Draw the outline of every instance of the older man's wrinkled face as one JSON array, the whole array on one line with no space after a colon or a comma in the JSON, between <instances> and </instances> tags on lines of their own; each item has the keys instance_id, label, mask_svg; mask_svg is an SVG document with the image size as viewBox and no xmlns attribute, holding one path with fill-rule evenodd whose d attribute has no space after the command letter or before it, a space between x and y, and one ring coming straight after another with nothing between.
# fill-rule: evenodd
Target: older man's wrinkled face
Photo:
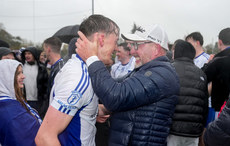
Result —
<instances>
[{"instance_id":1,"label":"older man's wrinkled face","mask_svg":"<svg viewBox=\"0 0 230 146\"><path fill-rule=\"evenodd\" d=\"M135 57L136 62L135 63L135 68L139 67L143 64L142 63L139 56L138 55L135 49L134 45L130 45L135 42L131 41L126 41L128 44L129 49L130 47L130 54L134 57Z\"/></svg>"},{"instance_id":2,"label":"older man's wrinkled face","mask_svg":"<svg viewBox=\"0 0 230 146\"><path fill-rule=\"evenodd\" d=\"M116 34L112 33L113 34L106 35L104 39L103 45L100 49L99 47L98 54L98 58L106 65L111 65L113 64L112 55L112 54L114 50L117 46L118 36Z\"/></svg>"},{"instance_id":3,"label":"older man's wrinkled face","mask_svg":"<svg viewBox=\"0 0 230 146\"><path fill-rule=\"evenodd\" d=\"M130 54L136 58L136 63L135 67L139 67L144 64L150 61L155 58L154 57L156 52L156 48L155 43L147 41L138 41L140 42L127 41L128 43L128 45L131 49L130 53L132 53Z\"/></svg>"}]
</instances>

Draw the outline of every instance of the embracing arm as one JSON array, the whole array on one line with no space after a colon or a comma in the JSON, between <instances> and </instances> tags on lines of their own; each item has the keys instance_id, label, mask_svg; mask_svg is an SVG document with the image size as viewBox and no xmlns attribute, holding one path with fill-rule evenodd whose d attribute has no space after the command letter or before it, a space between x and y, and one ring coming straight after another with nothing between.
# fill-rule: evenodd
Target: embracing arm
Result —
<instances>
[{"instance_id":1,"label":"embracing arm","mask_svg":"<svg viewBox=\"0 0 230 146\"><path fill-rule=\"evenodd\" d=\"M94 55L97 55L98 42L98 37L95 33L92 43L80 32L78 33L80 38L79 38L76 44L77 48L76 51L81 58L87 63L89 72L94 90L97 95L108 110L112 112L115 111L127 110L138 107L142 105L149 104L157 101L165 97L164 94L178 94L179 90L179 84L178 79L169 67L165 67L165 65L161 64L159 60L159 64L153 69L145 69L140 73L136 74L120 83L116 82L111 76L104 64L100 61L94 61L99 59Z\"/></svg>"},{"instance_id":2,"label":"embracing arm","mask_svg":"<svg viewBox=\"0 0 230 146\"><path fill-rule=\"evenodd\" d=\"M73 117L69 115L63 113L55 109L55 108L51 106L49 107L43 122L39 130L35 139L36 145L41 146L56 146L61 145L58 139L58 135L63 131L64 131L72 119Z\"/></svg>"},{"instance_id":3,"label":"embracing arm","mask_svg":"<svg viewBox=\"0 0 230 146\"><path fill-rule=\"evenodd\" d=\"M112 112L116 111L120 111L129 110L144 105L153 103L158 101L166 97L173 95L177 95L179 92L179 83L178 78L175 77L175 74L172 73L164 66L146 70L139 71L135 73L130 77L129 77L122 82L117 82L113 79L108 71L104 65L101 61L96 61L89 66L88 70L91 77L92 85L95 92L107 109Z\"/></svg>"}]
</instances>

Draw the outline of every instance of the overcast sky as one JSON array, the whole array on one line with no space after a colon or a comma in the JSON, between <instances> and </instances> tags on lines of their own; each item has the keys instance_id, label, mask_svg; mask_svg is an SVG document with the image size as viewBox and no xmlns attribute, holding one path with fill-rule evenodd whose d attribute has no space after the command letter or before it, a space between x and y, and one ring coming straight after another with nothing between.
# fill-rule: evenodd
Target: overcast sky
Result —
<instances>
[{"instance_id":1,"label":"overcast sky","mask_svg":"<svg viewBox=\"0 0 230 146\"><path fill-rule=\"evenodd\" d=\"M157 23L163 26L168 34L170 42L172 43L177 39L183 39L185 36L194 31L198 31L202 33L205 45L216 42L219 31L224 28L230 27L230 21L229 17L230 11L230 0L94 0L94 14L101 14L114 20L120 27L122 33L128 33L132 28L134 22L138 25L144 25ZM4 25L6 30L14 36L19 36L22 38L36 42L41 42L55 33L59 29L68 25L80 24L82 20L92 14L92 0L0 0L0 22Z\"/></svg>"}]
</instances>

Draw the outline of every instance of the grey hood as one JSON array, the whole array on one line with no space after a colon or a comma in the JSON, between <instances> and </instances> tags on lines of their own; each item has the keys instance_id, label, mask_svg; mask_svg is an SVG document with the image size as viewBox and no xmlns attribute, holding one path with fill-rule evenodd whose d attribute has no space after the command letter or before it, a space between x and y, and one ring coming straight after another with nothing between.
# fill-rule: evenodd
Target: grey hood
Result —
<instances>
[{"instance_id":1,"label":"grey hood","mask_svg":"<svg viewBox=\"0 0 230 146\"><path fill-rule=\"evenodd\" d=\"M9 96L11 98L16 99L15 95L14 84L15 73L18 66L23 64L21 64L21 63L15 60L7 59L3 59L5 60L0 60L0 96Z\"/></svg>"}]
</instances>

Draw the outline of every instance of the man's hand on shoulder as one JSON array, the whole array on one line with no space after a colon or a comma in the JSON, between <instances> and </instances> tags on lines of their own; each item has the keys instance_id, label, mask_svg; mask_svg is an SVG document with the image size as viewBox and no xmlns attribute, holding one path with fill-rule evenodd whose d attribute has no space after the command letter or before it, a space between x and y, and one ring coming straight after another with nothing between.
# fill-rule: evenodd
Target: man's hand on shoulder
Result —
<instances>
[{"instance_id":1,"label":"man's hand on shoulder","mask_svg":"<svg viewBox=\"0 0 230 146\"><path fill-rule=\"evenodd\" d=\"M92 41L88 40L84 34L80 31L78 31L79 38L78 39L75 45L76 45L77 48L76 49L77 54L85 61L90 57L93 56L97 56L98 48L98 33L93 34L92 37Z\"/></svg>"}]
</instances>

